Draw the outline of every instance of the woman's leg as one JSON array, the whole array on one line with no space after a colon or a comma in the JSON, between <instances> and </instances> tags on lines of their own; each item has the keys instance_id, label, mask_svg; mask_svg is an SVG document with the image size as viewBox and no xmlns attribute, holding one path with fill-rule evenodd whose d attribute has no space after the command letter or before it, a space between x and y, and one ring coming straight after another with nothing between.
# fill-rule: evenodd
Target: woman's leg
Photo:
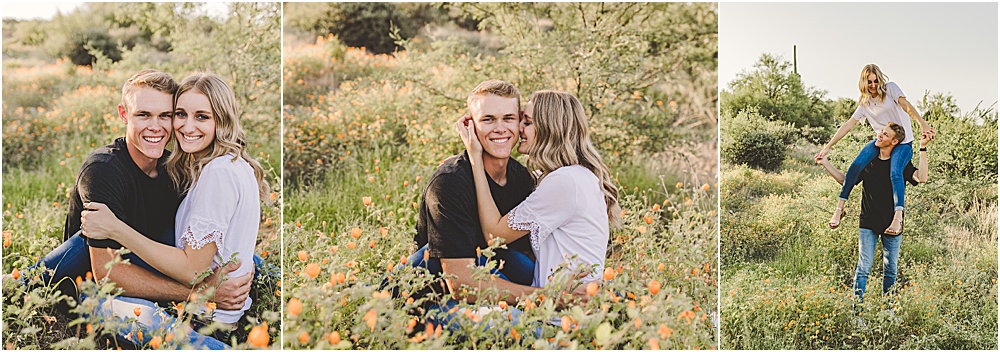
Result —
<instances>
[{"instance_id":1,"label":"woman's leg","mask_svg":"<svg viewBox=\"0 0 1000 352\"><path fill-rule=\"evenodd\" d=\"M905 197L905 182L903 177L903 173L906 166L912 159L912 143L899 144L892 149L890 160L890 179L892 187L894 206L894 214L893 221L887 230L887 233L897 234L901 233L904 209Z\"/></svg>"},{"instance_id":2,"label":"woman's leg","mask_svg":"<svg viewBox=\"0 0 1000 352\"><path fill-rule=\"evenodd\" d=\"M166 312L151 301L139 298L119 296L109 300L103 300L100 305L100 313L106 317L113 317L119 320L122 324L116 333L116 337L127 341L138 347L142 347L148 344L154 336L162 336L171 331L178 319ZM198 349L209 349L216 350L229 348L229 346L218 340L198 333L186 325L188 337L187 343ZM134 318L133 322L127 321Z\"/></svg>"},{"instance_id":3,"label":"woman's leg","mask_svg":"<svg viewBox=\"0 0 1000 352\"><path fill-rule=\"evenodd\" d=\"M841 200L846 201L857 182L860 173L878 154L878 149L875 145L875 140L872 140L863 147L850 166L845 176L844 182L839 198Z\"/></svg>"},{"instance_id":4,"label":"woman's leg","mask_svg":"<svg viewBox=\"0 0 1000 352\"><path fill-rule=\"evenodd\" d=\"M835 228L839 226L843 216L842 214L844 205L850 194L856 184L861 171L878 155L878 149L875 145L875 139L864 146L851 164L845 176L841 191L838 198L838 204L830 223L831 228Z\"/></svg>"}]
</instances>

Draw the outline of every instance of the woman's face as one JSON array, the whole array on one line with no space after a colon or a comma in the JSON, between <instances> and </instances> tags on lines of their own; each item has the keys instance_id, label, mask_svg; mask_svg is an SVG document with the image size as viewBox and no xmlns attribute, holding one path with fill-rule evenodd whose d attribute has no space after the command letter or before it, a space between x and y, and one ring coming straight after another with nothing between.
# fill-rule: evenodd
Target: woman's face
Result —
<instances>
[{"instance_id":1,"label":"woman's face","mask_svg":"<svg viewBox=\"0 0 1000 352\"><path fill-rule=\"evenodd\" d=\"M207 96L193 90L184 93L178 98L173 116L173 130L181 148L184 152L194 154L205 150L211 145L215 138L216 120Z\"/></svg>"},{"instance_id":2,"label":"woman's face","mask_svg":"<svg viewBox=\"0 0 1000 352\"><path fill-rule=\"evenodd\" d=\"M868 91L871 95L875 96L877 94L878 88L880 83L876 74L872 73L868 75L867 80L867 85Z\"/></svg>"},{"instance_id":3,"label":"woman's face","mask_svg":"<svg viewBox=\"0 0 1000 352\"><path fill-rule=\"evenodd\" d=\"M525 107L519 124L520 143L518 144L517 151L522 154L527 154L527 152L534 141L535 133L535 128L533 122L533 104L529 101Z\"/></svg>"}]
</instances>

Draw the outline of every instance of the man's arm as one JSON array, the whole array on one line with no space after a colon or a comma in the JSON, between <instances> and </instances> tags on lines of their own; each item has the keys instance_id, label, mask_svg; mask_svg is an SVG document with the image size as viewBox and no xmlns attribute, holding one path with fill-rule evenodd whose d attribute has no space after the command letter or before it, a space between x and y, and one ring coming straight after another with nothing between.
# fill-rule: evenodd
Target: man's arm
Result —
<instances>
[{"instance_id":1,"label":"man's arm","mask_svg":"<svg viewBox=\"0 0 1000 352\"><path fill-rule=\"evenodd\" d=\"M488 281L478 281L474 279L471 267L475 264L473 258L457 258L447 259L440 259L442 270L445 275L452 275L456 277L446 277L445 281L449 290L455 294L457 298L471 303L481 299L486 299L490 302L506 301L509 305L516 305L519 299L527 296L538 290L535 287L520 285L495 277ZM495 288L499 292L499 296L485 296L484 289ZM466 292L460 288L464 285L470 287Z\"/></svg>"},{"instance_id":2,"label":"man's arm","mask_svg":"<svg viewBox=\"0 0 1000 352\"><path fill-rule=\"evenodd\" d=\"M840 126L835 134L827 144L822 148L820 152L816 153L815 158L821 158L827 156L827 155L835 144L845 136L846 136L851 129L856 125L858 121L853 117L850 117Z\"/></svg>"},{"instance_id":3,"label":"man's arm","mask_svg":"<svg viewBox=\"0 0 1000 352\"><path fill-rule=\"evenodd\" d=\"M928 152L925 150L918 152L919 158L917 170L913 177L913 180L919 183L927 183L929 174L928 165L928 158L929 160ZM921 149L925 149L929 143L933 138L933 133L923 133L919 144Z\"/></svg>"},{"instance_id":4,"label":"man's arm","mask_svg":"<svg viewBox=\"0 0 1000 352\"><path fill-rule=\"evenodd\" d=\"M153 273L143 268L133 265L116 264L110 272L105 268L106 264L114 259L116 250L109 248L103 248L89 247L91 259L92 270L96 279L107 277L123 290L123 296L137 297L157 301L186 301L197 291L167 277ZM218 268L208 277L202 281L200 288L219 286L212 301L217 303L219 309L235 310L242 308L245 300L249 293L252 282L253 272L236 278L231 278L219 284L219 280L240 267L239 262L235 262L225 267Z\"/></svg>"},{"instance_id":5,"label":"man's arm","mask_svg":"<svg viewBox=\"0 0 1000 352\"><path fill-rule=\"evenodd\" d=\"M824 167L824 168L838 183L843 184L845 177L843 173L834 167L830 161L824 156L815 158L815 161Z\"/></svg>"}]
</instances>

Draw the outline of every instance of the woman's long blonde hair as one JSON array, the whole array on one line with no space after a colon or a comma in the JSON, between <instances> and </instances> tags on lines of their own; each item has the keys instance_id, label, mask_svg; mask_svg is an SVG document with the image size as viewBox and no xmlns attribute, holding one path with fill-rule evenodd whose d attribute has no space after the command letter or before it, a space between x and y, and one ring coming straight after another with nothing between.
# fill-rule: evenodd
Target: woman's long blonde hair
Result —
<instances>
[{"instance_id":1,"label":"woman's long blonde hair","mask_svg":"<svg viewBox=\"0 0 1000 352\"><path fill-rule=\"evenodd\" d=\"M614 228L621 226L621 210L618 200L618 191L612 180L611 173L589 138L589 130L584 109L580 101L570 93L546 90L533 93L528 100L528 104L532 104L534 116L532 116L535 133L534 143L527 149L529 167L542 171L538 183L550 173L561 167L579 164L594 173L600 181L606 204L609 223Z\"/></svg>"},{"instance_id":2,"label":"woman's long blonde hair","mask_svg":"<svg viewBox=\"0 0 1000 352\"><path fill-rule=\"evenodd\" d=\"M864 105L870 102L871 97L871 93L869 93L867 86L868 75L875 74L879 82L876 91L879 101L884 101L886 93L886 88L888 81L887 77L876 64L868 64L863 67L859 80L859 89L861 93L859 100L859 105Z\"/></svg>"},{"instance_id":3,"label":"woman's long blonde hair","mask_svg":"<svg viewBox=\"0 0 1000 352\"><path fill-rule=\"evenodd\" d=\"M174 96L173 101L175 107L180 96L190 91L205 95L209 100L215 122L215 138L205 150L194 154L185 152L180 147L177 137L172 139L172 153L166 163L167 171L181 195L186 194L197 180L204 166L216 158L231 153L235 158L243 158L252 168L257 181L260 199L267 202L270 189L264 177L264 172L261 164L251 157L247 151L246 134L240 123L241 111L238 106L234 93L226 81L217 75L210 73L196 73L184 78Z\"/></svg>"}]
</instances>

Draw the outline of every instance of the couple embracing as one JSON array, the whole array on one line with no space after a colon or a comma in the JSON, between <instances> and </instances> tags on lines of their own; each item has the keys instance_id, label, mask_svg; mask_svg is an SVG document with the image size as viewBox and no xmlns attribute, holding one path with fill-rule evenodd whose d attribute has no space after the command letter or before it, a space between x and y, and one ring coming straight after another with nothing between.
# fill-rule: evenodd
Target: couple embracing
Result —
<instances>
[{"instance_id":1,"label":"couple embracing","mask_svg":"<svg viewBox=\"0 0 1000 352\"><path fill-rule=\"evenodd\" d=\"M538 91L529 97L522 110L519 91L511 84L497 79L480 83L467 97L468 114L454 123L466 149L462 154L448 158L439 166L422 194L415 240L420 249L408 259L409 265L426 268L435 275L443 275L440 284L428 288L440 294L452 292L459 301L508 302L511 306L551 282L567 282L559 275L572 275L561 292L586 301L586 283L598 281L604 266L610 228L621 224L618 194L609 170L591 143L584 107L576 97L566 92ZM476 281L473 277L472 265L484 266L488 261L479 251L500 238L508 247L498 249L492 259L499 262L492 273L503 280ZM518 152L528 155L526 167L510 156L516 143ZM435 302L432 308L448 310L457 302ZM498 292L496 297L488 296L487 292ZM556 270L563 265L570 270Z\"/></svg>"},{"instance_id":2,"label":"couple embracing","mask_svg":"<svg viewBox=\"0 0 1000 352\"><path fill-rule=\"evenodd\" d=\"M206 73L191 74L178 85L169 74L154 70L144 70L135 74L124 84L117 116L126 124L126 135L93 152L79 169L64 230L65 242L32 266L51 269L42 275L44 282L63 282L63 292L72 292L74 278L91 274L97 279L107 278L124 291L119 296L102 298L96 314L124 321L135 317L139 324L126 324L114 334L119 341L140 346L147 344L157 332L171 328L178 320L162 308L173 302L183 302L196 295L214 291L215 310L208 315L224 327L211 336L204 336L188 328L188 342L198 348L222 349L229 347L223 342L252 303L249 294L255 263L262 263L254 254L260 216L260 205L270 191L261 165L248 154L246 135L240 124L241 111L231 87L219 76ZM132 252L124 256L132 265L107 265L116 259L116 250L124 247ZM169 142L172 151L164 150Z\"/></svg>"}]
</instances>

